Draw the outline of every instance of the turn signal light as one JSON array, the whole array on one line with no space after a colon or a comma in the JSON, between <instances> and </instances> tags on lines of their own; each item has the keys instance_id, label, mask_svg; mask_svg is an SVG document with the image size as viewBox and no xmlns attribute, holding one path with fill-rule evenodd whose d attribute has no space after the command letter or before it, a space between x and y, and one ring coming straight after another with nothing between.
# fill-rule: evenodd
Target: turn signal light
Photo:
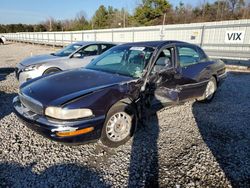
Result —
<instances>
[{"instance_id":1,"label":"turn signal light","mask_svg":"<svg viewBox=\"0 0 250 188\"><path fill-rule=\"evenodd\" d=\"M94 130L94 129L93 127L89 127L87 128L86 128L74 131L64 132L57 132L56 135L62 137L66 137L75 136L88 133Z\"/></svg>"}]
</instances>

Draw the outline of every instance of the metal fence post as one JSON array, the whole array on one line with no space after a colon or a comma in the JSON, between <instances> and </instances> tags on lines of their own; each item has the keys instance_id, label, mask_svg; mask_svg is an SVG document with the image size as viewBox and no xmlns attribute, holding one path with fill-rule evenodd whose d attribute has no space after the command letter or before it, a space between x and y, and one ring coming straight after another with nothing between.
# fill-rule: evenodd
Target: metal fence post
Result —
<instances>
[{"instance_id":1,"label":"metal fence post","mask_svg":"<svg viewBox=\"0 0 250 188\"><path fill-rule=\"evenodd\" d=\"M47 42L48 46L50 42L50 36L48 32L47 34L48 39Z\"/></svg>"},{"instance_id":2,"label":"metal fence post","mask_svg":"<svg viewBox=\"0 0 250 188\"><path fill-rule=\"evenodd\" d=\"M135 42L135 31L133 27L132 32L132 42Z\"/></svg>"},{"instance_id":3,"label":"metal fence post","mask_svg":"<svg viewBox=\"0 0 250 188\"><path fill-rule=\"evenodd\" d=\"M114 33L112 28L111 32L112 36L112 42L114 42Z\"/></svg>"},{"instance_id":4,"label":"metal fence post","mask_svg":"<svg viewBox=\"0 0 250 188\"><path fill-rule=\"evenodd\" d=\"M72 32L70 33L71 39L71 44L73 41L73 33Z\"/></svg>"},{"instance_id":5,"label":"metal fence post","mask_svg":"<svg viewBox=\"0 0 250 188\"><path fill-rule=\"evenodd\" d=\"M203 42L204 38L205 26L204 24L202 27L201 37L200 46L201 48L203 45L204 40Z\"/></svg>"},{"instance_id":6,"label":"metal fence post","mask_svg":"<svg viewBox=\"0 0 250 188\"><path fill-rule=\"evenodd\" d=\"M64 46L64 36L63 38L64 33L62 31L62 44L61 42L62 46Z\"/></svg>"},{"instance_id":7,"label":"metal fence post","mask_svg":"<svg viewBox=\"0 0 250 188\"><path fill-rule=\"evenodd\" d=\"M34 37L34 33L32 33L32 43L34 46L34 41L35 41Z\"/></svg>"},{"instance_id":8,"label":"metal fence post","mask_svg":"<svg viewBox=\"0 0 250 188\"><path fill-rule=\"evenodd\" d=\"M56 42L56 33L54 31L53 35L54 37L53 48L55 48Z\"/></svg>"},{"instance_id":9,"label":"metal fence post","mask_svg":"<svg viewBox=\"0 0 250 188\"><path fill-rule=\"evenodd\" d=\"M44 44L43 32L41 33L42 37L42 44Z\"/></svg>"},{"instance_id":10,"label":"metal fence post","mask_svg":"<svg viewBox=\"0 0 250 188\"><path fill-rule=\"evenodd\" d=\"M82 32L82 41L84 41L84 32Z\"/></svg>"}]
</instances>

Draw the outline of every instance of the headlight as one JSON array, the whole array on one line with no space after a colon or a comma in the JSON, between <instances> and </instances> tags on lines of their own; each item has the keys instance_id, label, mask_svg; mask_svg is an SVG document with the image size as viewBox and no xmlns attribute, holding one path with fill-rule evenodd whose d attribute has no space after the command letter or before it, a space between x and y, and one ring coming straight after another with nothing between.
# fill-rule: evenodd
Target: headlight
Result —
<instances>
[{"instance_id":1,"label":"headlight","mask_svg":"<svg viewBox=\"0 0 250 188\"><path fill-rule=\"evenodd\" d=\"M37 66L33 65L35 66L29 66L24 68L23 70L26 71L31 71L37 68Z\"/></svg>"},{"instance_id":2,"label":"headlight","mask_svg":"<svg viewBox=\"0 0 250 188\"><path fill-rule=\"evenodd\" d=\"M68 120L84 118L92 116L93 114L92 110L88 109L69 109L57 107L47 107L45 111L45 115L54 118L64 120Z\"/></svg>"}]
</instances>

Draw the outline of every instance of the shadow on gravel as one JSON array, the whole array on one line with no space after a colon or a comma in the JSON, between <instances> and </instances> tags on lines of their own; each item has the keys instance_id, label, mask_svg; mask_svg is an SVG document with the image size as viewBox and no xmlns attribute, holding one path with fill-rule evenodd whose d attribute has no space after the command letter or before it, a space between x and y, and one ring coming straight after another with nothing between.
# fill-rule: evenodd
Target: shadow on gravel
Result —
<instances>
[{"instance_id":1,"label":"shadow on gravel","mask_svg":"<svg viewBox=\"0 0 250 188\"><path fill-rule=\"evenodd\" d=\"M2 91L0 91L0 120L6 116L7 116L13 112L12 102L13 98L18 94L14 93L6 93Z\"/></svg>"},{"instance_id":2,"label":"shadow on gravel","mask_svg":"<svg viewBox=\"0 0 250 188\"><path fill-rule=\"evenodd\" d=\"M151 115L148 123L141 129L136 132L133 139L132 148L130 159L130 161L128 187L159 187L158 176L159 171L158 160L158 148L157 143L159 132L159 128L157 115Z\"/></svg>"},{"instance_id":3,"label":"shadow on gravel","mask_svg":"<svg viewBox=\"0 0 250 188\"><path fill-rule=\"evenodd\" d=\"M35 164L31 164L28 166L22 166L16 163L0 163L0 187L42 187L40 188L49 187L110 187L112 186L104 182L99 174L95 171L89 168L89 167L72 164L65 164L55 165L46 169L46 170L39 173L34 172Z\"/></svg>"},{"instance_id":4,"label":"shadow on gravel","mask_svg":"<svg viewBox=\"0 0 250 188\"><path fill-rule=\"evenodd\" d=\"M15 71L15 68L11 67L3 67L5 68L0 68L0 81L1 81L5 80L7 76Z\"/></svg>"},{"instance_id":5,"label":"shadow on gravel","mask_svg":"<svg viewBox=\"0 0 250 188\"><path fill-rule=\"evenodd\" d=\"M1 81L5 80L7 76L15 71L15 68L9 67L5 67L7 68L0 68L0 120L11 113L12 113L13 109L12 108L12 102L13 98L18 94L15 93L6 93L3 91L2 90L1 85Z\"/></svg>"},{"instance_id":6,"label":"shadow on gravel","mask_svg":"<svg viewBox=\"0 0 250 188\"><path fill-rule=\"evenodd\" d=\"M233 187L249 187L250 183L250 122L249 118L250 100L249 101L250 93L249 85L250 77L246 75L231 75L220 89L212 102L208 104L204 104L195 102L193 105L193 113L197 123L199 130L204 141L207 145L216 159L218 163Z\"/></svg>"},{"instance_id":7,"label":"shadow on gravel","mask_svg":"<svg viewBox=\"0 0 250 188\"><path fill-rule=\"evenodd\" d=\"M156 112L162 107L160 103L157 107L155 106L151 106L149 98L153 99L153 95L148 96L147 92L145 92L145 99L142 99L143 103L142 114L141 120L139 123L139 129L135 133L133 137L133 141L131 151L129 171L128 187L159 187L159 184L158 177L159 179L158 148L159 126L158 119ZM152 88L156 88L153 85Z\"/></svg>"}]
</instances>

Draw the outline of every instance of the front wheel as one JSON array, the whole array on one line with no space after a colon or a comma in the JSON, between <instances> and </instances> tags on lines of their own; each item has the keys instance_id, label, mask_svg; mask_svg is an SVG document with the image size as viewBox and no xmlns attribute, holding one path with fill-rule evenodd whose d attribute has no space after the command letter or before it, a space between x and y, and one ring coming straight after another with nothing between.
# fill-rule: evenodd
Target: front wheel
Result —
<instances>
[{"instance_id":1,"label":"front wheel","mask_svg":"<svg viewBox=\"0 0 250 188\"><path fill-rule=\"evenodd\" d=\"M214 96L217 89L217 83L215 77L212 77L209 81L206 87L206 89L202 97L200 98L202 99L197 99L198 101L203 102L211 102Z\"/></svg>"},{"instance_id":2,"label":"front wheel","mask_svg":"<svg viewBox=\"0 0 250 188\"><path fill-rule=\"evenodd\" d=\"M136 113L133 107L127 104L123 103L119 103L110 108L106 118L102 132L101 138L101 142L105 145L109 147L117 147L126 143L132 136L134 132L137 122Z\"/></svg>"}]
</instances>

